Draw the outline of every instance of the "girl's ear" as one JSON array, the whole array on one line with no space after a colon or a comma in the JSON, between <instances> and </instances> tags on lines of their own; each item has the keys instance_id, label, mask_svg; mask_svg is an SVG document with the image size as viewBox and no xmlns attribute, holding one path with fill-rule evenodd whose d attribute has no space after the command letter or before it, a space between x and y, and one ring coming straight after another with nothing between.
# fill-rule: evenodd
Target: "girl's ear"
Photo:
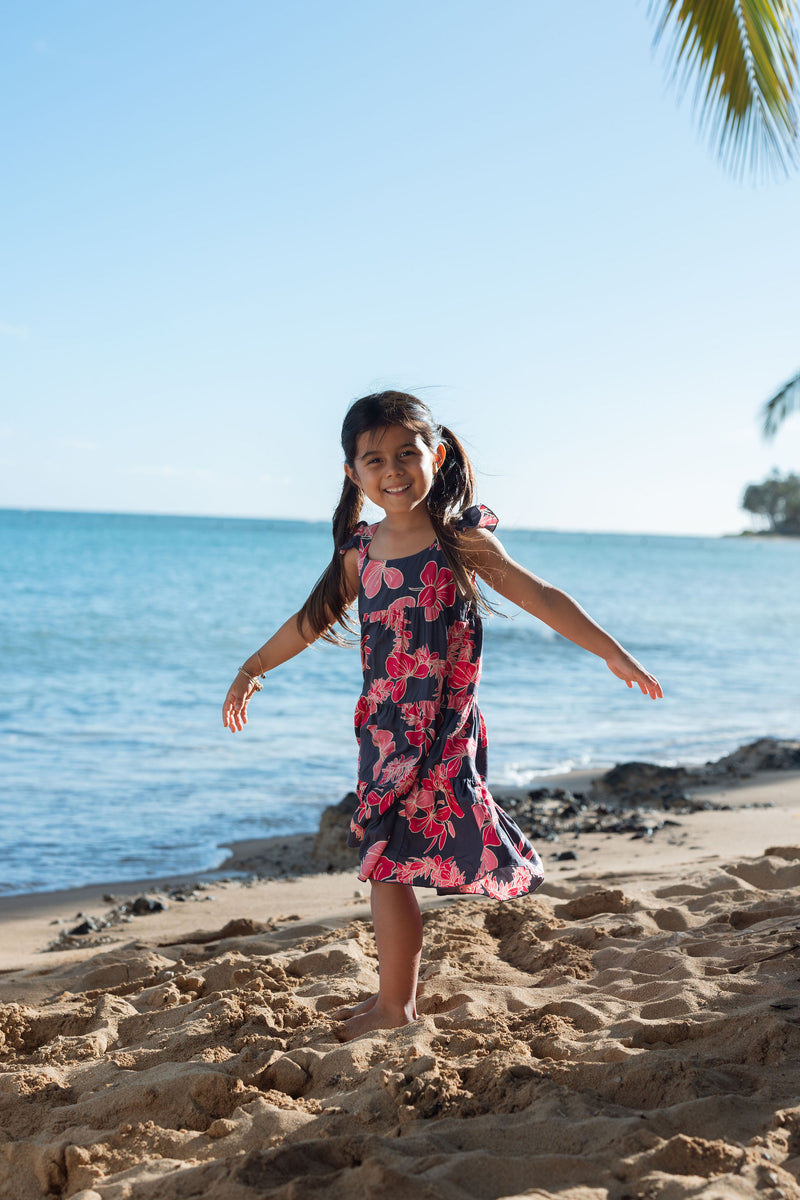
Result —
<instances>
[{"instance_id":1,"label":"girl's ear","mask_svg":"<svg viewBox=\"0 0 800 1200\"><path fill-rule=\"evenodd\" d=\"M436 471L443 465L447 451L446 445L444 443L440 443L434 452L434 467Z\"/></svg>"},{"instance_id":2,"label":"girl's ear","mask_svg":"<svg viewBox=\"0 0 800 1200\"><path fill-rule=\"evenodd\" d=\"M346 476L355 487L360 488L360 482L356 473L353 468L352 469L348 463L344 463L344 471Z\"/></svg>"}]
</instances>

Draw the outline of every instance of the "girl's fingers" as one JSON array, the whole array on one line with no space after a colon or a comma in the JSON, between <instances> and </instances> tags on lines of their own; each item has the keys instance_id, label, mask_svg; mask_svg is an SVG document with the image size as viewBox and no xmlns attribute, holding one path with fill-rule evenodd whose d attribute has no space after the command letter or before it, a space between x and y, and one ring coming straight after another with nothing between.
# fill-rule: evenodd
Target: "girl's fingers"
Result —
<instances>
[{"instance_id":1,"label":"girl's fingers","mask_svg":"<svg viewBox=\"0 0 800 1200\"><path fill-rule=\"evenodd\" d=\"M242 730L247 723L247 706L253 692L239 699L229 693L223 705L222 713L223 719L223 725L233 731Z\"/></svg>"}]
</instances>

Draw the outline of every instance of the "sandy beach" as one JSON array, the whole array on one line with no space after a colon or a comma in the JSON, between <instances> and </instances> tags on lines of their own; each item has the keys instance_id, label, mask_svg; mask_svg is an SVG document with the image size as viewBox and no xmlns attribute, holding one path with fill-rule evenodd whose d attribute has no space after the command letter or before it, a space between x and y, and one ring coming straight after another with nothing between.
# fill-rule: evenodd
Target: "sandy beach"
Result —
<instances>
[{"instance_id":1,"label":"sandy beach","mask_svg":"<svg viewBox=\"0 0 800 1200\"><path fill-rule=\"evenodd\" d=\"M701 789L709 808L684 813L646 833L577 832L540 846L548 875L536 896L506 903L418 893L424 912L425 944L417 1023L339 1044L332 1009L373 992L378 982L367 895L354 870L291 874L308 853L313 837L236 844L219 879L114 884L0 900L0 1197L19 1200L61 1196L86 1200L253 1200L257 1197L419 1196L433 1200L558 1196L562 1200L704 1197L800 1197L800 914L800 771L784 769ZM127 911L134 898L167 906L144 916ZM72 936L84 920L98 928Z\"/></svg>"}]
</instances>

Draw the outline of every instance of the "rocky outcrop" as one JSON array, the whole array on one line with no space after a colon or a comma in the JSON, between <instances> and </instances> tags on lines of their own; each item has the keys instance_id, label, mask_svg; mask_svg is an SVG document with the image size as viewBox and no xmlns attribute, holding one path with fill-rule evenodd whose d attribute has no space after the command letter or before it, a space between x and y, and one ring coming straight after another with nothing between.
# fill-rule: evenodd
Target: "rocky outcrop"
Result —
<instances>
[{"instance_id":1,"label":"rocky outcrop","mask_svg":"<svg viewBox=\"0 0 800 1200\"><path fill-rule=\"evenodd\" d=\"M357 804L357 795L351 791L337 804L326 808L321 815L319 827L312 849L311 856L315 866L322 870L329 871L352 869L358 860L358 851L347 846L347 841L351 818Z\"/></svg>"},{"instance_id":2,"label":"rocky outcrop","mask_svg":"<svg viewBox=\"0 0 800 1200\"><path fill-rule=\"evenodd\" d=\"M765 737L740 747L732 753L714 762L708 763L702 770L705 777L710 781L715 781L721 777L745 778L759 771L767 771L794 769L800 771L800 740L780 739Z\"/></svg>"}]
</instances>

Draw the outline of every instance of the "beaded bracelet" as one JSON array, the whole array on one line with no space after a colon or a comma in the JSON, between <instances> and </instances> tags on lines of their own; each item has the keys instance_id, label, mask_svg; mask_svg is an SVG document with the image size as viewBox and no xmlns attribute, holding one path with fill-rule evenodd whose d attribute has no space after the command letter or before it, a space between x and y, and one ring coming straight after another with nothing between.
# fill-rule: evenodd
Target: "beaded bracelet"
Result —
<instances>
[{"instance_id":1,"label":"beaded bracelet","mask_svg":"<svg viewBox=\"0 0 800 1200\"><path fill-rule=\"evenodd\" d=\"M259 679L252 676L241 666L238 671L246 676L252 685L255 691L259 692L263 690L263 686Z\"/></svg>"}]
</instances>

